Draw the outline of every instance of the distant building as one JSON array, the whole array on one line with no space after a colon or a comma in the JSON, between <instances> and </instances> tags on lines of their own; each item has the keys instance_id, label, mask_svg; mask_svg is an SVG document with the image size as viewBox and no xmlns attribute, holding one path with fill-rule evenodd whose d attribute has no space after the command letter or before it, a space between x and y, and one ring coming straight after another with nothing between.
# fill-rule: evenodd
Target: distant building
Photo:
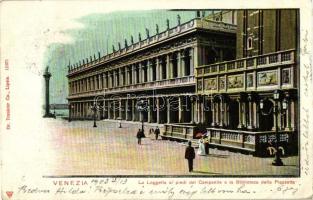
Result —
<instances>
[{"instance_id":1,"label":"distant building","mask_svg":"<svg viewBox=\"0 0 313 200\"><path fill-rule=\"evenodd\" d=\"M273 112L267 116L263 116L259 108L261 100L264 104L264 110L270 112L274 104L272 99L273 91L279 89L281 93L279 108L287 101L287 109L285 114L280 114L278 120L283 148L289 153L295 149L297 136L297 107L298 69L297 65L298 45L298 12L294 10L243 10L233 11L227 10L213 13L208 16L203 16L198 12L197 17L185 23L180 23L180 16L176 26L150 36L148 30L145 37L136 43L131 42L126 48L119 48L112 53L103 57L90 58L88 62L83 61L80 65L69 66L68 78L69 82L69 98L70 114L72 119L91 119L93 115L92 108L96 100L98 108L97 115L99 119L121 119L127 121L144 121L150 124L164 124L164 131L161 137L182 140L194 139L199 132L208 133L210 144L214 146L240 150L260 154L266 154L267 149L275 141L274 134L274 117ZM138 104L145 106L143 111L138 110Z\"/></svg>"}]
</instances>

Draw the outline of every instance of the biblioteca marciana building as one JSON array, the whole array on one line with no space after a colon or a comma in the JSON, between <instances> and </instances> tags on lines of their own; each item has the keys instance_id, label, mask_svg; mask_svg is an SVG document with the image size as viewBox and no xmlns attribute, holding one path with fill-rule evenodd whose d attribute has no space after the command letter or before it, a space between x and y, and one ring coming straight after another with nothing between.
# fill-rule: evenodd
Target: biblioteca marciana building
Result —
<instances>
[{"instance_id":1,"label":"biblioteca marciana building","mask_svg":"<svg viewBox=\"0 0 313 200\"><path fill-rule=\"evenodd\" d=\"M126 39L122 48L119 42L117 48L111 54L84 59L82 63L69 66L68 80L69 84L69 94L68 99L71 119L93 119L94 115L99 120L120 120L124 123L133 121L144 122L146 126L158 126L162 128L161 134L164 139L186 140L195 139L199 133L207 133L210 146L235 150L263 156L271 154L269 147L276 143L277 132L279 145L284 154L292 154L297 152L298 140L297 126L298 122L298 87L299 77L298 41L299 27L298 10L243 10L214 12L208 16L204 16L198 11L195 18L185 23L180 23L180 16L177 16L177 23L176 27L170 27L167 19L167 29L161 32L156 24L156 35L150 35L147 29L144 40L139 33L139 41L135 43L132 36L129 43Z\"/></svg>"}]
</instances>

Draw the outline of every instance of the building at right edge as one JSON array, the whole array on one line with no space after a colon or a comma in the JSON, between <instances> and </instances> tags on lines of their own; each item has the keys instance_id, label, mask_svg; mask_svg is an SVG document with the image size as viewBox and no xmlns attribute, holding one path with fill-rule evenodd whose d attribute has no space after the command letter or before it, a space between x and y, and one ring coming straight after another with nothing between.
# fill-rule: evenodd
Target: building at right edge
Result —
<instances>
[{"instance_id":1,"label":"building at right edge","mask_svg":"<svg viewBox=\"0 0 313 200\"><path fill-rule=\"evenodd\" d=\"M196 92L200 100L199 113L199 119L206 128L211 146L233 149L253 153L260 156L275 154L276 135L278 130L278 142L280 151L286 155L295 154L298 150L298 121L299 111L298 107L299 69L299 14L298 10L281 9L283 10L237 10L236 60L215 63L207 65L197 66L195 75L196 81Z\"/></svg>"}]
</instances>

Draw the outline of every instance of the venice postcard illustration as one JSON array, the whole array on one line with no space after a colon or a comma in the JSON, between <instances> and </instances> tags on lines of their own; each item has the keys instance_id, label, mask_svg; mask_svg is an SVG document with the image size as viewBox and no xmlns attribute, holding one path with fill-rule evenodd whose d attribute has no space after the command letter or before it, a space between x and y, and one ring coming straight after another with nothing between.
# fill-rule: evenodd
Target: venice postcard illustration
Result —
<instances>
[{"instance_id":1,"label":"venice postcard illustration","mask_svg":"<svg viewBox=\"0 0 313 200\"><path fill-rule=\"evenodd\" d=\"M1 5L1 97L1 194L2 199L164 199L273 198L312 198L312 120L312 89L311 42L310 15L305 6L312 5L302 0L302 7L289 0L289 7L276 7L269 9L261 7L226 7L222 2L215 7L199 0L199 5L183 6L177 2L169 3L138 2L130 1L122 5L121 1L83 1L11 2L3 1Z\"/></svg>"}]
</instances>

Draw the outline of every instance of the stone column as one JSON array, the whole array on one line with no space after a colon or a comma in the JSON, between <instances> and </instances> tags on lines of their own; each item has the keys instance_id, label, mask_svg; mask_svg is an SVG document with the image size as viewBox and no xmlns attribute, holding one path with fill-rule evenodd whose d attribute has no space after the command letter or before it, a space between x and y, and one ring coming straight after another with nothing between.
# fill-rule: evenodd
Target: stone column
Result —
<instances>
[{"instance_id":1,"label":"stone column","mask_svg":"<svg viewBox=\"0 0 313 200\"><path fill-rule=\"evenodd\" d=\"M194 74L194 66L197 67L198 65L198 52L197 48L190 48L190 75L193 76Z\"/></svg>"},{"instance_id":2,"label":"stone column","mask_svg":"<svg viewBox=\"0 0 313 200\"><path fill-rule=\"evenodd\" d=\"M160 121L160 110L159 97L156 97L156 105L157 111L156 109L157 115L157 122L159 125Z\"/></svg>"},{"instance_id":3,"label":"stone column","mask_svg":"<svg viewBox=\"0 0 313 200\"><path fill-rule=\"evenodd\" d=\"M179 103L178 116L178 122L181 123L182 123L183 117L183 115L182 110L183 112L182 103L182 97L180 96L177 98L179 99Z\"/></svg>"},{"instance_id":4,"label":"stone column","mask_svg":"<svg viewBox=\"0 0 313 200\"><path fill-rule=\"evenodd\" d=\"M285 130L292 130L291 127L291 114L290 109L291 111L291 105L289 97L287 100L287 104L286 115L285 114L286 118L286 125Z\"/></svg>"},{"instance_id":5,"label":"stone column","mask_svg":"<svg viewBox=\"0 0 313 200\"><path fill-rule=\"evenodd\" d=\"M205 105L205 100L203 96L202 96L200 100L201 107L200 105L201 113L201 123L205 123L206 119L205 112L204 103Z\"/></svg>"},{"instance_id":6,"label":"stone column","mask_svg":"<svg viewBox=\"0 0 313 200\"><path fill-rule=\"evenodd\" d=\"M180 75L181 77L186 76L185 67L185 51L184 50L180 52L181 56L180 57L180 63L181 63L180 67L181 71L180 69L181 73Z\"/></svg>"},{"instance_id":7,"label":"stone column","mask_svg":"<svg viewBox=\"0 0 313 200\"><path fill-rule=\"evenodd\" d=\"M107 81L106 73L105 71L102 75L103 87L103 89L107 88L106 80Z\"/></svg>"},{"instance_id":8,"label":"stone column","mask_svg":"<svg viewBox=\"0 0 313 200\"><path fill-rule=\"evenodd\" d=\"M101 74L98 74L98 89L102 89L102 85Z\"/></svg>"},{"instance_id":9,"label":"stone column","mask_svg":"<svg viewBox=\"0 0 313 200\"><path fill-rule=\"evenodd\" d=\"M238 105L238 114L239 112L238 120L239 118L238 127L239 129L243 128L242 121L242 107L241 100L239 99L237 99Z\"/></svg>"},{"instance_id":10,"label":"stone column","mask_svg":"<svg viewBox=\"0 0 313 200\"><path fill-rule=\"evenodd\" d=\"M215 105L213 97L211 100L211 111L212 121L211 125L213 128L216 124L215 119L215 114L216 116L215 111Z\"/></svg>"},{"instance_id":11,"label":"stone column","mask_svg":"<svg viewBox=\"0 0 313 200\"><path fill-rule=\"evenodd\" d=\"M143 73L142 71L143 71L142 67L142 63L140 61L139 63L139 83L143 83L143 78L144 80Z\"/></svg>"},{"instance_id":12,"label":"stone column","mask_svg":"<svg viewBox=\"0 0 313 200\"><path fill-rule=\"evenodd\" d=\"M190 105L191 110L190 108L191 116L190 114L191 118L191 122L189 123L193 124L195 122L194 117L194 100L191 96L190 98L190 103L191 107Z\"/></svg>"},{"instance_id":13,"label":"stone column","mask_svg":"<svg viewBox=\"0 0 313 200\"><path fill-rule=\"evenodd\" d=\"M137 80L136 71L136 65L134 64L131 65L132 73L132 84L136 84Z\"/></svg>"},{"instance_id":14,"label":"stone column","mask_svg":"<svg viewBox=\"0 0 313 200\"><path fill-rule=\"evenodd\" d=\"M162 80L163 78L163 66L164 62L162 57L160 57L158 58L159 64L159 80Z\"/></svg>"},{"instance_id":15,"label":"stone column","mask_svg":"<svg viewBox=\"0 0 313 200\"><path fill-rule=\"evenodd\" d=\"M156 80L160 80L160 67L159 58L157 57L155 58L156 72Z\"/></svg>"},{"instance_id":16,"label":"stone column","mask_svg":"<svg viewBox=\"0 0 313 200\"><path fill-rule=\"evenodd\" d=\"M197 123L201 123L201 105L200 100L198 95L196 102L197 108L196 107L197 117Z\"/></svg>"},{"instance_id":17,"label":"stone column","mask_svg":"<svg viewBox=\"0 0 313 200\"><path fill-rule=\"evenodd\" d=\"M113 119L116 119L116 105L114 104L116 104L115 100L112 100L113 106Z\"/></svg>"},{"instance_id":18,"label":"stone column","mask_svg":"<svg viewBox=\"0 0 313 200\"><path fill-rule=\"evenodd\" d=\"M107 100L108 107L107 108L108 115L108 119L111 119L112 115L111 117L111 112L112 106L111 105L111 101Z\"/></svg>"},{"instance_id":19,"label":"stone column","mask_svg":"<svg viewBox=\"0 0 313 200\"><path fill-rule=\"evenodd\" d=\"M171 67L170 60L170 56L171 55L167 54L166 61L166 71L167 79L170 79L171 77Z\"/></svg>"},{"instance_id":20,"label":"stone column","mask_svg":"<svg viewBox=\"0 0 313 200\"><path fill-rule=\"evenodd\" d=\"M296 128L296 121L297 117L296 108L296 104L295 100L291 98L290 101L290 114L291 112L290 121L290 128L291 130L295 130Z\"/></svg>"},{"instance_id":21,"label":"stone column","mask_svg":"<svg viewBox=\"0 0 313 200\"><path fill-rule=\"evenodd\" d=\"M127 66L126 69L127 70L126 75L126 85L130 85L131 84L130 79L130 72L131 74L130 66Z\"/></svg>"},{"instance_id":22,"label":"stone column","mask_svg":"<svg viewBox=\"0 0 313 200\"><path fill-rule=\"evenodd\" d=\"M131 99L132 107L131 105L132 119L130 120L135 121L136 120L135 109L135 100L133 99Z\"/></svg>"},{"instance_id":23,"label":"stone column","mask_svg":"<svg viewBox=\"0 0 313 200\"><path fill-rule=\"evenodd\" d=\"M124 119L121 117L123 116L122 113L123 109L122 108L122 99L119 99L119 107L118 105L119 117L120 119Z\"/></svg>"},{"instance_id":24,"label":"stone column","mask_svg":"<svg viewBox=\"0 0 313 200\"><path fill-rule=\"evenodd\" d=\"M166 98L167 108L167 123L170 123L171 121L170 116L171 118L171 112L170 107L171 109L170 104L170 98L168 97Z\"/></svg>"},{"instance_id":25,"label":"stone column","mask_svg":"<svg viewBox=\"0 0 313 200\"><path fill-rule=\"evenodd\" d=\"M242 108L243 106L242 110L242 114L243 118L242 116L243 127L247 127L246 111L247 110L246 107L247 107L246 102L242 102Z\"/></svg>"},{"instance_id":26,"label":"stone column","mask_svg":"<svg viewBox=\"0 0 313 200\"><path fill-rule=\"evenodd\" d=\"M93 90L96 90L97 88L97 78L95 74L93 77Z\"/></svg>"},{"instance_id":27,"label":"stone column","mask_svg":"<svg viewBox=\"0 0 313 200\"><path fill-rule=\"evenodd\" d=\"M249 113L248 111L249 115L249 125L247 127L248 129L252 129L254 128L253 125L253 121L252 108L253 110L252 103L252 96L249 95L248 100L248 105Z\"/></svg>"},{"instance_id":28,"label":"stone column","mask_svg":"<svg viewBox=\"0 0 313 200\"><path fill-rule=\"evenodd\" d=\"M181 69L182 65L181 61L182 63L181 58L181 51L178 51L177 54L177 77L182 77L183 76L182 69L182 67Z\"/></svg>"},{"instance_id":29,"label":"stone column","mask_svg":"<svg viewBox=\"0 0 313 200\"><path fill-rule=\"evenodd\" d=\"M89 91L90 90L89 83L89 77L87 77L86 80L86 91Z\"/></svg>"},{"instance_id":30,"label":"stone column","mask_svg":"<svg viewBox=\"0 0 313 200\"><path fill-rule=\"evenodd\" d=\"M111 88L112 86L112 82L111 71L106 72L108 73L108 77L107 75L108 81L108 88Z\"/></svg>"},{"instance_id":31,"label":"stone column","mask_svg":"<svg viewBox=\"0 0 313 200\"><path fill-rule=\"evenodd\" d=\"M149 97L148 102L148 118L147 122L150 123L151 123L152 119L152 107L151 109L152 105L150 101L151 100Z\"/></svg>"},{"instance_id":32,"label":"stone column","mask_svg":"<svg viewBox=\"0 0 313 200\"><path fill-rule=\"evenodd\" d=\"M152 63L149 58L147 61L147 67L146 65L147 73L147 82L153 81L152 80L152 75L151 77L152 69Z\"/></svg>"},{"instance_id":33,"label":"stone column","mask_svg":"<svg viewBox=\"0 0 313 200\"><path fill-rule=\"evenodd\" d=\"M127 98L125 101L125 120L128 121L129 121L129 102Z\"/></svg>"},{"instance_id":34,"label":"stone column","mask_svg":"<svg viewBox=\"0 0 313 200\"><path fill-rule=\"evenodd\" d=\"M253 116L254 128L258 129L259 127L259 120L258 118L259 116L258 111L259 113L258 108L258 104L255 100L253 103Z\"/></svg>"},{"instance_id":35,"label":"stone column","mask_svg":"<svg viewBox=\"0 0 313 200\"><path fill-rule=\"evenodd\" d=\"M278 130L282 130L283 126L282 115L282 111L281 113L282 109L281 101L279 101L277 102L278 106L278 110L279 110L277 117L278 115Z\"/></svg>"}]
</instances>

